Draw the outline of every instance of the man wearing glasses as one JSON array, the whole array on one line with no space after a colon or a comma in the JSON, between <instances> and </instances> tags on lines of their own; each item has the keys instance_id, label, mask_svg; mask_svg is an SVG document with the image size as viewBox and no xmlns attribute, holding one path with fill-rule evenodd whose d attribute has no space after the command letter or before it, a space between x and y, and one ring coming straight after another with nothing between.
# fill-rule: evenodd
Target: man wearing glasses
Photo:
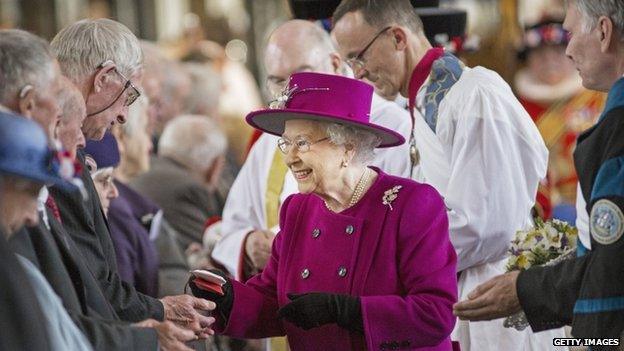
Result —
<instances>
[{"instance_id":1,"label":"man wearing glasses","mask_svg":"<svg viewBox=\"0 0 624 351\"><path fill-rule=\"evenodd\" d=\"M459 296L462 300L477 285L503 272L509 244L515 231L531 226L531 209L535 201L538 183L546 174L548 152L537 129L508 86L496 73L481 67L467 68L454 56L440 48L432 48L425 35L422 22L408 0L381 1L344 0L334 13L334 31L340 53L352 67L357 78L370 80L383 95L392 96L399 93L408 99L414 127L410 151L421 156L411 160L420 166L421 177L412 177L432 185L445 197L452 241L458 255ZM522 332L503 328L501 322L472 323L459 321L451 337L460 342L462 350L543 350L551 348L552 337L563 336L560 330L534 336L529 329Z\"/></svg>"},{"instance_id":2,"label":"man wearing glasses","mask_svg":"<svg viewBox=\"0 0 624 351\"><path fill-rule=\"evenodd\" d=\"M61 30L51 42L51 47L65 76L77 86L85 99L87 114L82 130L87 140L101 140L108 129L115 123L125 123L129 107L141 94L132 82L140 82L142 75L143 56L138 40L132 32L120 23L107 19L79 21ZM186 295L170 296L158 300L137 292L132 286L121 281L117 269L115 254L108 227L100 206L97 193L84 161L84 152L78 152L78 159L83 167L81 178L88 193L87 200L77 193L69 193L53 187L50 191L58 206L63 226L74 240L91 271L97 280L102 292L122 321L137 322L150 319L171 321L184 328L192 330L198 337L206 337L211 331L210 326L214 320L199 313L198 310L210 310L214 308L214 303Z\"/></svg>"},{"instance_id":3,"label":"man wearing glasses","mask_svg":"<svg viewBox=\"0 0 624 351\"><path fill-rule=\"evenodd\" d=\"M80 36L88 35L85 29L89 26L104 28L122 26L113 21L103 19L95 21L84 20L64 29L55 37L51 43L52 48L56 55L64 75L79 87L85 99L87 110L87 117L83 126L83 130L87 139L100 140L104 134L115 122L125 123L129 107L141 94L132 82L141 81L143 55L139 46L135 47L131 45L117 45L109 47L101 42L94 42L86 40L80 40ZM126 27L126 31L119 31L119 36L127 41L136 40L133 34Z\"/></svg>"}]
</instances>

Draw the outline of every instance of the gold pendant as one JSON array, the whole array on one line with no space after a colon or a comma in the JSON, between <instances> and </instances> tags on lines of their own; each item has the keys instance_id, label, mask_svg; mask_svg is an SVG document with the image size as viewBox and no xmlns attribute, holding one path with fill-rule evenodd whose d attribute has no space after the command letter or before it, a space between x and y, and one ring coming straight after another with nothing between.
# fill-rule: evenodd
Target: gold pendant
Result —
<instances>
[{"instance_id":1,"label":"gold pendant","mask_svg":"<svg viewBox=\"0 0 624 351\"><path fill-rule=\"evenodd\" d=\"M411 145L410 148L410 158L412 165L412 166L416 166L419 164L420 158L419 152L415 145Z\"/></svg>"}]
</instances>

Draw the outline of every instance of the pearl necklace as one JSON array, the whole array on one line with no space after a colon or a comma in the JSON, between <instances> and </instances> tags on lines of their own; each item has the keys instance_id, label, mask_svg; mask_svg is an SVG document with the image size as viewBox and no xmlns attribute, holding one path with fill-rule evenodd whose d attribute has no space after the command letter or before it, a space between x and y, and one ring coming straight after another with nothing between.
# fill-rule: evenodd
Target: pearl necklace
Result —
<instances>
[{"instance_id":1,"label":"pearl necklace","mask_svg":"<svg viewBox=\"0 0 624 351\"><path fill-rule=\"evenodd\" d=\"M361 198L364 192L364 189L368 182L371 176L371 170L366 167L360 179L357 184L351 197L347 208L354 206ZM324 202L325 206L331 211L336 213L325 200Z\"/></svg>"}]
</instances>

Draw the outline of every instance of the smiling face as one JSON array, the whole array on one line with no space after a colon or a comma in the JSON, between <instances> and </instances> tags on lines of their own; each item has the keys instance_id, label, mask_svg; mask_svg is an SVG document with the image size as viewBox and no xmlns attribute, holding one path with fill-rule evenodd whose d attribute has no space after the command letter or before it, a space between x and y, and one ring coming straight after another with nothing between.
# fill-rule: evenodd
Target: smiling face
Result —
<instances>
[{"instance_id":1,"label":"smiling face","mask_svg":"<svg viewBox=\"0 0 624 351\"><path fill-rule=\"evenodd\" d=\"M293 143L285 157L285 161L297 181L299 192L306 194L310 193L314 193L321 196L325 195L329 186L338 180L344 168L340 166L345 158L345 147L332 144L329 140L319 141L327 137L325 133L321 128L318 122L306 120L291 120L285 122L285 130L282 138L289 142ZM295 141L304 139L312 144L307 152L301 152L297 147Z\"/></svg>"},{"instance_id":2,"label":"smiling face","mask_svg":"<svg viewBox=\"0 0 624 351\"><path fill-rule=\"evenodd\" d=\"M347 62L351 59L358 58L362 64L360 68L351 66L357 79L364 79L372 83L381 96L394 96L404 90L408 76L405 51L406 46L405 28L394 26L380 33L384 28L375 28L367 24L361 12L357 11L348 13L336 23L333 32L339 47L339 53ZM362 56L357 57L368 44L370 44ZM380 35L374 39L377 34Z\"/></svg>"}]
</instances>

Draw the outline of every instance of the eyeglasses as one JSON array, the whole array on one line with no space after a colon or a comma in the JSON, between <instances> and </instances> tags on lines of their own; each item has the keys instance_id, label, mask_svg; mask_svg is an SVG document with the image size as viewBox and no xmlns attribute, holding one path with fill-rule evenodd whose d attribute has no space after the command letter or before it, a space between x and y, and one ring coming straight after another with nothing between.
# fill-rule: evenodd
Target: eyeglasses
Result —
<instances>
[{"instance_id":1,"label":"eyeglasses","mask_svg":"<svg viewBox=\"0 0 624 351\"><path fill-rule=\"evenodd\" d=\"M126 100L124 102L124 106L128 107L134 103L141 95L140 91L133 85L131 81L115 68L114 70L125 82L123 89L121 91L112 102L105 107L93 113L87 115L87 117L91 116L96 115L108 109L116 103L126 91L128 92L126 96ZM109 65L113 63L109 60L101 64L95 69L100 69Z\"/></svg>"},{"instance_id":2,"label":"eyeglasses","mask_svg":"<svg viewBox=\"0 0 624 351\"><path fill-rule=\"evenodd\" d=\"M378 38L393 26L389 26L384 28L376 34L373 38L357 55L352 58L346 60L346 63L350 66L352 70L356 73L364 68L365 64L363 57L366 52L372 45L376 40Z\"/></svg>"},{"instance_id":3,"label":"eyeglasses","mask_svg":"<svg viewBox=\"0 0 624 351\"><path fill-rule=\"evenodd\" d=\"M299 152L304 153L309 151L311 145L313 145L329 139L329 137L326 137L313 142L311 142L304 138L300 137L291 142L291 141L283 138L280 138L277 143L279 148L282 153L287 154L289 153L293 145L296 147Z\"/></svg>"}]
</instances>

